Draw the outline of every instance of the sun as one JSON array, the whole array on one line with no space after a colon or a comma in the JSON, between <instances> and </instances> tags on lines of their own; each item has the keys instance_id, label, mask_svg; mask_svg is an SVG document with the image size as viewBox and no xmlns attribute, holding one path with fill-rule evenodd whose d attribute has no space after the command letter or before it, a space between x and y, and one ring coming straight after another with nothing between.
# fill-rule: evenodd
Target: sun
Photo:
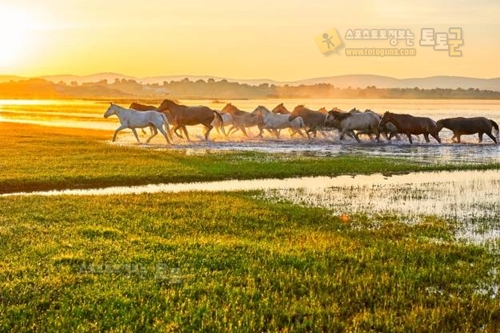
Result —
<instances>
[{"instance_id":1,"label":"sun","mask_svg":"<svg viewBox=\"0 0 500 333\"><path fill-rule=\"evenodd\" d=\"M30 31L32 28L33 22L27 12L12 8L4 8L0 7L0 67L7 67L16 63L21 54L29 51L29 43Z\"/></svg>"}]
</instances>

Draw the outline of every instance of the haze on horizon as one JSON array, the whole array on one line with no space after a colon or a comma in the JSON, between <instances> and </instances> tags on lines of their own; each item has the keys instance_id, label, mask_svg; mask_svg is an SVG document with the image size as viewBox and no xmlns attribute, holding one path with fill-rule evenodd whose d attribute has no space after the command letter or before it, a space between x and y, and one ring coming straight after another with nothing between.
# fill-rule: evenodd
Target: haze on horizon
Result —
<instances>
[{"instance_id":1,"label":"haze on horizon","mask_svg":"<svg viewBox=\"0 0 500 333\"><path fill-rule=\"evenodd\" d=\"M476 0L472 6L465 1L445 0L439 2L423 0L411 5L399 1L377 0L354 0L349 2L319 1L306 3L298 0L277 0L272 2L257 0L252 2L221 0L209 1L189 0L167 3L161 0L123 1L99 0L74 1L58 0L18 0L14 3L3 0L0 4L0 75L38 76L57 74L85 75L102 72L115 72L140 77L163 75L207 75L244 79L265 78L286 81L317 77L352 74L368 74L390 76L398 78L450 75L484 78L500 77L500 67L495 65L500 54L500 47L496 38L500 32L500 3L493 0ZM416 57L347 57L344 53L322 56L312 38L333 27L342 35L348 29L411 29L415 35ZM463 31L462 57L449 57L447 53L418 45L421 28L433 28L437 31L446 31L451 27L461 27ZM376 45L366 41L362 46L390 47L389 43Z\"/></svg>"}]
</instances>

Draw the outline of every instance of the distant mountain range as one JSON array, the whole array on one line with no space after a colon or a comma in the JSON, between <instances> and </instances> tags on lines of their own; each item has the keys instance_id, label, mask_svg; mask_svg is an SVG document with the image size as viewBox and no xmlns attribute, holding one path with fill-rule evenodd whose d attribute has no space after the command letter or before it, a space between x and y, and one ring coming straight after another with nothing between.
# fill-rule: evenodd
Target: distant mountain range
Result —
<instances>
[{"instance_id":1,"label":"distant mountain range","mask_svg":"<svg viewBox=\"0 0 500 333\"><path fill-rule=\"evenodd\" d=\"M75 81L79 84L86 82L95 82L106 80L111 83L118 79L134 80L144 84L150 84L157 83L161 84L165 81L178 81L187 78L191 81L213 79L217 81L224 80L252 85L268 84L297 86L300 85L310 85L324 83L331 84L340 88L365 88L368 86L375 86L378 88L412 88L431 89L436 88L455 89L459 88L466 89L475 88L473 89L500 91L500 78L485 79L455 76L437 76L421 78L415 78L399 79L391 77L374 75L346 75L325 77L286 82L287 81L276 81L268 79L236 79L211 76L201 76L185 75L145 77L141 78L115 73L99 73L86 76L68 75L57 75L45 76L39 77L46 80L57 83L62 81L68 84ZM0 83L4 82L24 80L29 78L18 76L6 75L0 77Z\"/></svg>"}]
</instances>

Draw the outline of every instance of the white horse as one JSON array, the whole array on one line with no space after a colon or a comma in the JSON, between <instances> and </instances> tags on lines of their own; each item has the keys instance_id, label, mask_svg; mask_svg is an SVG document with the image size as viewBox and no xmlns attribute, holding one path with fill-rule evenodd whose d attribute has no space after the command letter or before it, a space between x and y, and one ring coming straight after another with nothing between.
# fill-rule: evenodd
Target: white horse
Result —
<instances>
[{"instance_id":1,"label":"white horse","mask_svg":"<svg viewBox=\"0 0 500 333\"><path fill-rule=\"evenodd\" d=\"M346 133L354 132L352 131L356 130L361 131L366 131L369 133L374 133L378 142L380 141L379 120L379 116L372 112L357 113L355 112L347 112L347 113L335 111L331 110L328 114L325 123L330 123L341 131L340 140L344 140L343 139ZM357 133L354 133L354 137L359 143L360 141Z\"/></svg>"},{"instance_id":2,"label":"white horse","mask_svg":"<svg viewBox=\"0 0 500 333\"><path fill-rule=\"evenodd\" d=\"M306 126L305 125L302 117L297 117L290 121L288 114L277 114L272 112L263 106L259 106L252 112L252 116L261 117L263 125L260 131L260 135L262 138L262 129L267 129L273 131L278 139L281 132L278 132L282 129L289 128L291 131L291 137L298 132L302 137L306 137L305 136L300 129Z\"/></svg>"},{"instance_id":3,"label":"white horse","mask_svg":"<svg viewBox=\"0 0 500 333\"><path fill-rule=\"evenodd\" d=\"M168 143L171 143L171 137L168 119L164 114L156 111L137 111L133 109L127 109L115 104L111 103L104 115L105 118L115 115L119 118L121 125L115 132L112 141L116 140L117 133L123 129L130 128L133 132L138 142L140 143L140 141L135 128L140 128L151 127L153 131L152 135L147 139L146 143L148 143L153 137L157 135L158 130L162 133ZM166 132L163 127L163 126L165 126Z\"/></svg>"},{"instance_id":4,"label":"white horse","mask_svg":"<svg viewBox=\"0 0 500 333\"><path fill-rule=\"evenodd\" d=\"M211 124L212 126L216 128L217 132L220 134L221 129L225 127L223 126L229 125L233 125L234 123L234 119L232 115L228 113L222 113L221 111L222 123L221 122L218 117L215 117ZM224 133L226 136L227 137L228 133Z\"/></svg>"}]
</instances>

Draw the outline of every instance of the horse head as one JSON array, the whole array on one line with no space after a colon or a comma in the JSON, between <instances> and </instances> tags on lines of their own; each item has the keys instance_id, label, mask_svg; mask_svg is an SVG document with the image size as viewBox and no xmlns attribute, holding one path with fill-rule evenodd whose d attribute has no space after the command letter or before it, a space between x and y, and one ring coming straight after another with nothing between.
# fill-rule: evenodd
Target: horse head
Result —
<instances>
[{"instance_id":1,"label":"horse head","mask_svg":"<svg viewBox=\"0 0 500 333\"><path fill-rule=\"evenodd\" d=\"M436 122L437 132L440 132L444 126L444 122L442 118L441 120L439 120Z\"/></svg>"},{"instance_id":2,"label":"horse head","mask_svg":"<svg viewBox=\"0 0 500 333\"><path fill-rule=\"evenodd\" d=\"M268 109L261 105L260 105L250 114L255 117L255 116L264 117L264 115L269 114L270 112Z\"/></svg>"},{"instance_id":3,"label":"horse head","mask_svg":"<svg viewBox=\"0 0 500 333\"><path fill-rule=\"evenodd\" d=\"M283 103L279 103L272 111L273 113L286 114L290 113L286 108Z\"/></svg>"},{"instance_id":4,"label":"horse head","mask_svg":"<svg viewBox=\"0 0 500 333\"><path fill-rule=\"evenodd\" d=\"M392 113L391 113L388 111L386 111L382 117L379 123L379 127L382 126L383 126L392 121Z\"/></svg>"},{"instance_id":5,"label":"horse head","mask_svg":"<svg viewBox=\"0 0 500 333\"><path fill-rule=\"evenodd\" d=\"M177 106L179 106L179 104L178 104L173 101L169 99L165 99L160 105L157 109L157 111L162 112L163 112L170 109L171 108Z\"/></svg>"},{"instance_id":6,"label":"horse head","mask_svg":"<svg viewBox=\"0 0 500 333\"><path fill-rule=\"evenodd\" d=\"M325 119L325 125L335 127L333 128L338 128L340 127L340 123L344 118L350 114L348 113L337 111L335 108L329 111L328 111L327 115Z\"/></svg>"},{"instance_id":7,"label":"horse head","mask_svg":"<svg viewBox=\"0 0 500 333\"><path fill-rule=\"evenodd\" d=\"M116 105L112 103L110 103L110 105L107 110L104 114L104 118L107 118L115 114L116 112Z\"/></svg>"},{"instance_id":8,"label":"horse head","mask_svg":"<svg viewBox=\"0 0 500 333\"><path fill-rule=\"evenodd\" d=\"M301 110L305 109L304 105L302 104L299 105L298 104L290 114L288 119L289 121L293 121L296 118L300 116L300 114L299 114Z\"/></svg>"},{"instance_id":9,"label":"horse head","mask_svg":"<svg viewBox=\"0 0 500 333\"><path fill-rule=\"evenodd\" d=\"M232 113L238 109L230 103L229 103L220 111L223 113Z\"/></svg>"}]
</instances>

